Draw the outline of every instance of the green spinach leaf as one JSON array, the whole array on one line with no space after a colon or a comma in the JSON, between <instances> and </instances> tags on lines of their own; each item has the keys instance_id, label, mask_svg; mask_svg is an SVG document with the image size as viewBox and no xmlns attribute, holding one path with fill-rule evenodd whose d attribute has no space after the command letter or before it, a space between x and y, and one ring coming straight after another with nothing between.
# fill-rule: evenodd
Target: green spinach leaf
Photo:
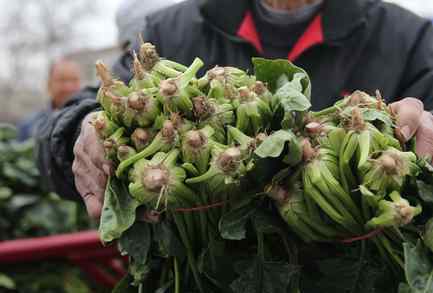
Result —
<instances>
[{"instance_id":1,"label":"green spinach leaf","mask_svg":"<svg viewBox=\"0 0 433 293\"><path fill-rule=\"evenodd\" d=\"M250 199L241 202L230 210L229 212L223 215L220 221L219 226L219 230L222 238L229 240L240 240L245 239L246 235L246 225L255 211L255 202Z\"/></svg>"},{"instance_id":2,"label":"green spinach leaf","mask_svg":"<svg viewBox=\"0 0 433 293\"><path fill-rule=\"evenodd\" d=\"M104 205L102 211L99 229L101 239L104 243L108 243L120 237L128 228L132 226L135 220L135 211L139 204L134 198L130 196L126 186L119 180L114 177L110 177L107 186L105 194Z\"/></svg>"},{"instance_id":3,"label":"green spinach leaf","mask_svg":"<svg viewBox=\"0 0 433 293\"><path fill-rule=\"evenodd\" d=\"M285 59L278 59L272 60L261 58L253 58L252 60L254 67L255 72L257 79L266 83L267 83L271 91L274 92L282 85L278 85L278 80L283 76L287 76L289 81L296 80L296 84L301 84L303 93L307 99L310 99L311 93L311 83L307 73L301 68L296 66L292 63ZM295 80L295 74L299 74Z\"/></svg>"},{"instance_id":4,"label":"green spinach leaf","mask_svg":"<svg viewBox=\"0 0 433 293\"><path fill-rule=\"evenodd\" d=\"M433 262L430 255L427 250L424 246L420 240L416 246L409 243L404 243L405 267L405 272L406 278L408 285L411 289L410 293L424 293L433 292Z\"/></svg>"},{"instance_id":5,"label":"green spinach leaf","mask_svg":"<svg viewBox=\"0 0 433 293\"><path fill-rule=\"evenodd\" d=\"M345 256L341 256L334 259L327 259L318 262L318 266L319 272L315 274L312 278L307 277L303 271L301 282L301 291L306 293L321 292L346 293L375 293L382 292L378 290L378 285L384 276L384 271L381 265L373 263L372 260L369 260L363 257ZM395 292L388 286L388 291L384 292Z\"/></svg>"},{"instance_id":6,"label":"green spinach leaf","mask_svg":"<svg viewBox=\"0 0 433 293\"><path fill-rule=\"evenodd\" d=\"M284 262L264 262L258 258L257 258L252 261L239 262L236 267L236 271L240 274L239 278L232 282L230 286L234 292L243 293L251 293L255 292L266 293L277 293L286 292L292 278L298 271L297 267ZM329 292L327 291L317 291L320 292Z\"/></svg>"}]
</instances>

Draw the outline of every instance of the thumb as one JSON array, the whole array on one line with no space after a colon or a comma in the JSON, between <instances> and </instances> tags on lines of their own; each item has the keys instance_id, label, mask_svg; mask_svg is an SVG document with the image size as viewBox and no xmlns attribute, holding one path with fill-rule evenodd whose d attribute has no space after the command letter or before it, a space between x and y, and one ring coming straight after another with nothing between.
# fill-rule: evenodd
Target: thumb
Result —
<instances>
[{"instance_id":1,"label":"thumb","mask_svg":"<svg viewBox=\"0 0 433 293\"><path fill-rule=\"evenodd\" d=\"M99 219L101 215L102 205L102 203L100 199L94 194L90 192L89 192L82 196L87 210L91 218L95 219Z\"/></svg>"},{"instance_id":2,"label":"thumb","mask_svg":"<svg viewBox=\"0 0 433 293\"><path fill-rule=\"evenodd\" d=\"M417 132L416 137L416 153L420 156L433 156L433 118L432 114L428 112L424 112L421 119L421 124Z\"/></svg>"},{"instance_id":3,"label":"thumb","mask_svg":"<svg viewBox=\"0 0 433 293\"><path fill-rule=\"evenodd\" d=\"M406 98L402 100L391 104L390 107L393 112L396 116L397 120L397 125L398 129L406 142L412 138L415 134L421 122L421 118L423 114L424 110L424 106L422 102L418 99L414 98Z\"/></svg>"}]
</instances>

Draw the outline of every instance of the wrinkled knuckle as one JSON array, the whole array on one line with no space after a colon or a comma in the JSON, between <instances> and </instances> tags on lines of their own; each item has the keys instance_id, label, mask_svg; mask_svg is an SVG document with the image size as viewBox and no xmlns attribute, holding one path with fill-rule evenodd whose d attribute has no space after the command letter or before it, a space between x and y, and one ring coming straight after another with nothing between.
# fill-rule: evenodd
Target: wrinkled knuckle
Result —
<instances>
[{"instance_id":1,"label":"wrinkled knuckle","mask_svg":"<svg viewBox=\"0 0 433 293\"><path fill-rule=\"evenodd\" d=\"M73 150L74 157L75 156L80 156L83 152L83 145L81 141L81 140L78 139L74 145Z\"/></svg>"},{"instance_id":2,"label":"wrinkled knuckle","mask_svg":"<svg viewBox=\"0 0 433 293\"><path fill-rule=\"evenodd\" d=\"M103 170L99 170L98 168L97 176L100 181L100 182L104 182L106 181L108 176L107 176Z\"/></svg>"},{"instance_id":3,"label":"wrinkled knuckle","mask_svg":"<svg viewBox=\"0 0 433 293\"><path fill-rule=\"evenodd\" d=\"M80 167L80 163L75 159L73 162L72 167L72 171L74 174L75 175L79 174Z\"/></svg>"},{"instance_id":4,"label":"wrinkled knuckle","mask_svg":"<svg viewBox=\"0 0 433 293\"><path fill-rule=\"evenodd\" d=\"M90 158L91 161L97 166L99 166L103 164L105 159L105 151L94 146L90 146L89 152Z\"/></svg>"},{"instance_id":5,"label":"wrinkled knuckle","mask_svg":"<svg viewBox=\"0 0 433 293\"><path fill-rule=\"evenodd\" d=\"M86 202L89 201L93 200L96 196L94 193L86 191L87 192L85 192L82 194L81 195L82 197Z\"/></svg>"},{"instance_id":6,"label":"wrinkled knuckle","mask_svg":"<svg viewBox=\"0 0 433 293\"><path fill-rule=\"evenodd\" d=\"M97 177L96 179L98 184L97 185L98 189L99 189L103 190L106 184L107 180L107 176L104 172L98 171Z\"/></svg>"},{"instance_id":7,"label":"wrinkled knuckle","mask_svg":"<svg viewBox=\"0 0 433 293\"><path fill-rule=\"evenodd\" d=\"M413 97L409 97L404 100L406 101L415 107L419 110L424 110L424 106L423 102L419 99Z\"/></svg>"}]
</instances>

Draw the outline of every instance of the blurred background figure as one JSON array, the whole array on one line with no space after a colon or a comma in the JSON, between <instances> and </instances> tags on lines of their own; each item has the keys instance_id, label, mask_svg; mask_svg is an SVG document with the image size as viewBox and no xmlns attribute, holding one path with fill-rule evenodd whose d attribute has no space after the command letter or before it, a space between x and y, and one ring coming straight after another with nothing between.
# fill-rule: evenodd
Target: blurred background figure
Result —
<instances>
[{"instance_id":1,"label":"blurred background figure","mask_svg":"<svg viewBox=\"0 0 433 293\"><path fill-rule=\"evenodd\" d=\"M60 58L51 63L49 70L47 84L47 91L50 99L47 107L37 112L32 114L19 123L18 127L19 132L18 139L20 142L32 137L39 124L44 121L51 112L62 107L73 94L80 90L81 85L80 80L80 67L74 62L64 58Z\"/></svg>"},{"instance_id":2,"label":"blurred background figure","mask_svg":"<svg viewBox=\"0 0 433 293\"><path fill-rule=\"evenodd\" d=\"M145 16L176 3L180 0L123 0L119 6L116 15L116 23L118 30L118 41L122 50L127 50L131 44L138 38L138 36L143 30L146 24Z\"/></svg>"}]
</instances>

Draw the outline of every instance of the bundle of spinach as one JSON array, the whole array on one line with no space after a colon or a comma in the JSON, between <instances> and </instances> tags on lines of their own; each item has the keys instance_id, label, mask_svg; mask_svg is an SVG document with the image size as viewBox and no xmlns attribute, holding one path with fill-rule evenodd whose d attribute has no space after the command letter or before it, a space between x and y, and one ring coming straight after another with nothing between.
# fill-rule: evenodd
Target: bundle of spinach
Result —
<instances>
[{"instance_id":1,"label":"bundle of spinach","mask_svg":"<svg viewBox=\"0 0 433 293\"><path fill-rule=\"evenodd\" d=\"M105 148L107 157L118 169L108 182L99 230L104 244L117 242L120 252L130 259L129 273L114 292L264 292L335 292L339 293L372 292L430 292L432 267L430 260L433 235L430 226L433 179L432 167L425 159L416 157L409 145L400 143L393 113L380 98L357 92L321 112L310 112L311 82L305 71L284 60L253 59L255 76L234 67L215 67L200 77L195 76L203 64L198 57L189 67L160 58L152 44L142 44L138 55L134 54L134 77L128 85L114 78L101 61L96 64L102 85L97 98L104 110L96 114L93 124Z\"/></svg>"}]
</instances>

